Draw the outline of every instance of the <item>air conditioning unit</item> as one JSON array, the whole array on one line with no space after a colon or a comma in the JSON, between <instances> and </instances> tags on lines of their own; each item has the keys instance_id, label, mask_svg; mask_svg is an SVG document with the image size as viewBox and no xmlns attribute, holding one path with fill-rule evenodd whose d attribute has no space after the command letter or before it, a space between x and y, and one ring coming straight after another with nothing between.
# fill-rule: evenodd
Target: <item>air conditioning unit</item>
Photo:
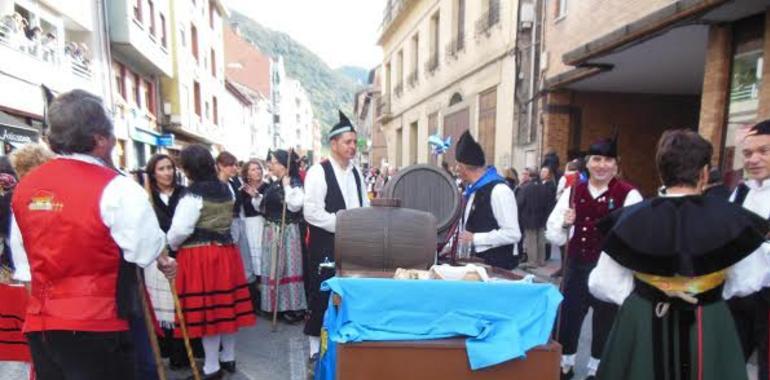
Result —
<instances>
[{"instance_id":1,"label":"air conditioning unit","mask_svg":"<svg viewBox=\"0 0 770 380\"><path fill-rule=\"evenodd\" d=\"M545 50L541 52L540 57L540 70L541 72L546 70L548 69L549 51Z\"/></svg>"},{"instance_id":2,"label":"air conditioning unit","mask_svg":"<svg viewBox=\"0 0 770 380\"><path fill-rule=\"evenodd\" d=\"M519 19L520 25L520 29L525 30L531 29L535 21L535 12L534 5L532 2L529 2L521 4L520 11Z\"/></svg>"}]
</instances>

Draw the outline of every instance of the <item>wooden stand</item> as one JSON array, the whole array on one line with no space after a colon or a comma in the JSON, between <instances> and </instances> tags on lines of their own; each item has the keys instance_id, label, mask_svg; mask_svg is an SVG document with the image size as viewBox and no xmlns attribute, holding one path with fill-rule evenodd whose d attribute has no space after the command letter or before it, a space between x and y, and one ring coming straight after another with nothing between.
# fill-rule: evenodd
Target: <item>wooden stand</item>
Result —
<instances>
[{"instance_id":1,"label":"wooden stand","mask_svg":"<svg viewBox=\"0 0 770 380\"><path fill-rule=\"evenodd\" d=\"M337 345L337 380L367 379L372 380L398 379L403 380L419 380L430 379L453 380L469 379L476 380L518 379L537 380L558 380L561 354L561 346L555 342L536 347L527 352L526 358L511 360L495 366L471 372L468 362L464 338L421 341L365 342Z\"/></svg>"}]
</instances>

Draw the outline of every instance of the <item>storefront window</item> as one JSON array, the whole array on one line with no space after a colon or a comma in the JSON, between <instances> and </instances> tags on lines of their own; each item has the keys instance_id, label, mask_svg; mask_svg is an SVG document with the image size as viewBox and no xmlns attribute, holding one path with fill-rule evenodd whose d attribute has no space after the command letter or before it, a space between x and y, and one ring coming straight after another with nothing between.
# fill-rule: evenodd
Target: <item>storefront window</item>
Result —
<instances>
[{"instance_id":1,"label":"storefront window","mask_svg":"<svg viewBox=\"0 0 770 380\"><path fill-rule=\"evenodd\" d=\"M734 27L734 52L731 73L731 81L728 111L727 130L725 135L722 168L726 184L732 188L743 179L743 159L740 153L740 143L751 126L756 123L763 69L763 43L764 21L763 17L753 17L737 22Z\"/></svg>"}]
</instances>

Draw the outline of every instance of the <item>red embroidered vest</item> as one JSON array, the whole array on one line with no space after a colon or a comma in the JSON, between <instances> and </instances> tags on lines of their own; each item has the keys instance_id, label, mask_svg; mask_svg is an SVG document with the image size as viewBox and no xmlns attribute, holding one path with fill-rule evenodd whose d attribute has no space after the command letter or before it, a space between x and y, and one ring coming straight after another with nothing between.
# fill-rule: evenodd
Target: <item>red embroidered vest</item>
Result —
<instances>
[{"instance_id":1,"label":"red embroidered vest","mask_svg":"<svg viewBox=\"0 0 770 380\"><path fill-rule=\"evenodd\" d=\"M597 263L604 237L595 225L611 211L623 207L627 194L632 190L634 186L614 178L608 185L608 190L597 197L593 198L588 188L588 182L580 183L574 187L572 198L576 212L576 218L573 235L569 242L569 252L570 258L582 263Z\"/></svg>"},{"instance_id":2,"label":"red embroidered vest","mask_svg":"<svg viewBox=\"0 0 770 380\"><path fill-rule=\"evenodd\" d=\"M104 189L117 174L110 169L81 161L63 158L49 161L27 175L16 188L12 202L12 208L22 235L32 274L32 291L28 306L24 331L64 330L71 331L122 331L127 329L127 323L117 316L116 291L120 252L101 216L100 202Z\"/></svg>"}]
</instances>

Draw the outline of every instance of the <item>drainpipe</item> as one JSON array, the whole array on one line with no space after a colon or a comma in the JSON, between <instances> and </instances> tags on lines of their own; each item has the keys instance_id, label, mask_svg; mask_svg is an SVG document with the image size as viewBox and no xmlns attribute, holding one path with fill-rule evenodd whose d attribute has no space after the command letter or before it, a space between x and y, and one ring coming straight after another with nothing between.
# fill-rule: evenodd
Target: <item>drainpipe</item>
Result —
<instances>
[{"instance_id":1,"label":"drainpipe","mask_svg":"<svg viewBox=\"0 0 770 380\"><path fill-rule=\"evenodd\" d=\"M534 109L533 105L534 99L537 70L536 63L538 61L536 58L537 50L536 46L537 40L538 24L537 17L533 23L532 30L530 34L530 62L529 87L528 96L530 99L527 106L527 120L530 130L536 126L533 120ZM533 10L536 12L538 8L537 6L538 0L532 0Z\"/></svg>"}]
</instances>

